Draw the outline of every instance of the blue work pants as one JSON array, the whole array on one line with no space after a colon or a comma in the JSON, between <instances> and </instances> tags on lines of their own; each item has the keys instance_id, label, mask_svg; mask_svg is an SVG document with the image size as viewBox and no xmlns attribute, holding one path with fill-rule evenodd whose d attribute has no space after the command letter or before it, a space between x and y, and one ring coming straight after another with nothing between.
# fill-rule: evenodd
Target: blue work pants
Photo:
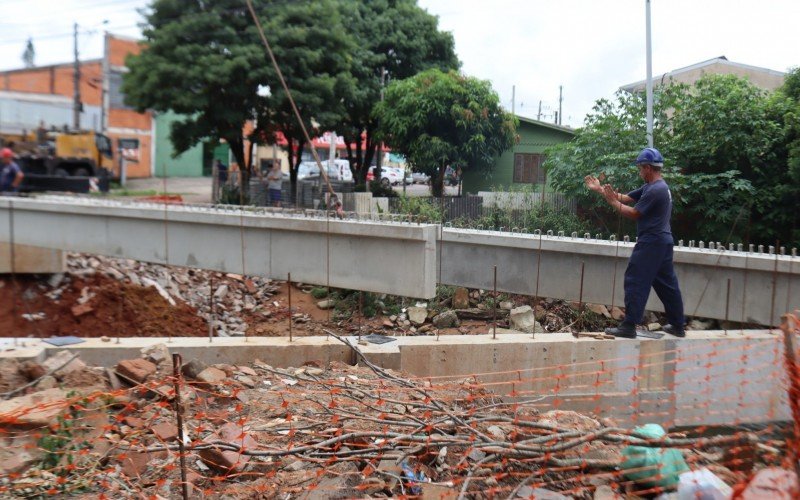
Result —
<instances>
[{"instance_id":1,"label":"blue work pants","mask_svg":"<svg viewBox=\"0 0 800 500\"><path fill-rule=\"evenodd\" d=\"M624 284L626 313L624 323L635 324L641 324L651 287L655 290L658 297L663 303L667 319L671 325L681 328L685 325L685 319L682 298L677 278L673 266L673 244L657 242L637 242L631 256L625 273Z\"/></svg>"}]
</instances>

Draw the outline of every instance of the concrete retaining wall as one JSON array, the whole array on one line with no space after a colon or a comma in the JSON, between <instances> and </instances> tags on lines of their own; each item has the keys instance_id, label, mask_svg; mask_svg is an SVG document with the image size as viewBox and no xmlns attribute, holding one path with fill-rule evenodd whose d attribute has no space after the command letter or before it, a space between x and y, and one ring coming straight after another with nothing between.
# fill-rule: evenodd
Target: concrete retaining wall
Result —
<instances>
[{"instance_id":1,"label":"concrete retaining wall","mask_svg":"<svg viewBox=\"0 0 800 500\"><path fill-rule=\"evenodd\" d=\"M21 244L134 259L143 261L286 279L289 272L293 280L313 284L416 297L431 297L435 295L435 244L436 226L313 218L278 214L267 215L244 211L211 209L149 204L127 204L77 199L68 203L51 200L0 198L0 241L10 241L10 217L13 217L14 241Z\"/></svg>"},{"instance_id":2,"label":"concrete retaining wall","mask_svg":"<svg viewBox=\"0 0 800 500\"><path fill-rule=\"evenodd\" d=\"M375 364L429 380L434 384L458 384L466 379L497 394L526 401L535 400L533 406L542 410L565 409L587 412L613 418L619 425L630 427L653 421L668 426L770 422L790 419L785 386L782 336L763 331L727 332L691 332L685 340L667 336L660 340L611 340L575 339L569 334L537 334L535 339L529 335L498 329L497 340L487 335L429 337L399 337L390 343L358 345L359 349ZM350 348L328 337L300 337L291 342L286 338L255 337L246 340L242 338L215 338L212 343L202 338L159 339L155 338L127 338L105 342L95 339L66 347L87 363L113 367L119 360L139 357L143 347L163 342L186 361L197 358L207 363L243 364L257 359L277 367L297 367L308 361L353 363L356 359ZM15 350L0 352L0 356L40 360L61 349L37 340L21 339Z\"/></svg>"},{"instance_id":3,"label":"concrete retaining wall","mask_svg":"<svg viewBox=\"0 0 800 500\"><path fill-rule=\"evenodd\" d=\"M66 266L66 259L63 251L26 245L14 244L14 250L13 265L12 267L11 248L10 243L6 243L0 242L0 274L18 273L48 274L65 272Z\"/></svg>"},{"instance_id":4,"label":"concrete retaining wall","mask_svg":"<svg viewBox=\"0 0 800 500\"><path fill-rule=\"evenodd\" d=\"M633 243L577 238L569 238L444 228L442 235L441 283L492 290L494 266L497 266L497 291L553 298L624 306L623 278L628 259L633 249ZM721 319L747 323L777 325L781 315L800 306L800 258L784 255L676 247L674 254L676 272L680 283L687 315ZM652 292L647 305L647 310L664 311L661 303Z\"/></svg>"}]
</instances>

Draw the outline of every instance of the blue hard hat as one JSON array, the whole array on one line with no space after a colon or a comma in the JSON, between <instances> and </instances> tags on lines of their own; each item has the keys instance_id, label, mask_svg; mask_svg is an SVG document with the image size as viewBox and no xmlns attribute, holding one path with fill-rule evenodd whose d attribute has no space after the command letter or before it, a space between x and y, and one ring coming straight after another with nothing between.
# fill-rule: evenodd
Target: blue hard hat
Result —
<instances>
[{"instance_id":1,"label":"blue hard hat","mask_svg":"<svg viewBox=\"0 0 800 500\"><path fill-rule=\"evenodd\" d=\"M638 156L636 160L636 165L647 164L657 167L663 167L664 158L658 150L654 148L649 147L642 150Z\"/></svg>"}]
</instances>

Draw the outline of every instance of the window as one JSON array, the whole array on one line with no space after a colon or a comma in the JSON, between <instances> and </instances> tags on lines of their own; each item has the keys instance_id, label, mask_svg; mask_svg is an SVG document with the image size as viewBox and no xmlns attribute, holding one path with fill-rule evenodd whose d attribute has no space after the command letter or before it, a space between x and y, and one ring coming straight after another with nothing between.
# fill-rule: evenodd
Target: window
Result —
<instances>
[{"instance_id":1,"label":"window","mask_svg":"<svg viewBox=\"0 0 800 500\"><path fill-rule=\"evenodd\" d=\"M545 155L539 154L515 153L514 160L513 183L538 184L544 184L546 179L545 170L541 167L545 160Z\"/></svg>"}]
</instances>

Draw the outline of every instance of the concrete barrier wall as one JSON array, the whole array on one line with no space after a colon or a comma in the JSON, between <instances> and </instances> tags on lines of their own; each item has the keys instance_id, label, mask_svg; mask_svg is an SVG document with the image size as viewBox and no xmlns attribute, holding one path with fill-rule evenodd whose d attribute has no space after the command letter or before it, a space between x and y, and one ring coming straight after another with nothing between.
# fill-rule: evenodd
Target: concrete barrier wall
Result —
<instances>
[{"instance_id":1,"label":"concrete barrier wall","mask_svg":"<svg viewBox=\"0 0 800 500\"><path fill-rule=\"evenodd\" d=\"M26 245L14 244L13 266L12 262L11 247L10 243L4 243L0 242L0 274L15 273L24 273L47 274L64 272L66 267L66 258L63 251Z\"/></svg>"},{"instance_id":2,"label":"concrete barrier wall","mask_svg":"<svg viewBox=\"0 0 800 500\"><path fill-rule=\"evenodd\" d=\"M25 245L127 258L151 262L286 279L290 272L294 281L336 287L425 298L435 296L435 244L436 226L313 218L276 214L267 215L240 211L143 204L102 203L94 200L63 202L45 200L0 198L0 241L10 241L10 221L13 217L14 241Z\"/></svg>"},{"instance_id":3,"label":"concrete barrier wall","mask_svg":"<svg viewBox=\"0 0 800 500\"><path fill-rule=\"evenodd\" d=\"M497 291L604 304L624 305L623 275L634 244L612 241L444 228L441 238L442 248L441 283L492 290L494 266L497 266ZM687 315L773 325L779 324L781 315L800 306L800 258L783 255L676 247L674 254L675 266L683 295ZM647 305L647 310L664 311L661 303L652 292Z\"/></svg>"},{"instance_id":4,"label":"concrete barrier wall","mask_svg":"<svg viewBox=\"0 0 800 500\"><path fill-rule=\"evenodd\" d=\"M504 397L528 402L533 407L544 411L552 409L574 410L612 418L621 426L630 427L652 422L668 426L741 424L790 420L783 356L783 336L764 331L726 332L721 331L691 332L689 338L677 339L668 336L659 340L608 340L576 339L567 333L529 335L498 328L497 338L487 335L427 337L398 337L393 343L357 345L370 362L382 367L400 371L406 376L425 378L435 385L457 385L465 381ZM246 364L258 359L276 367L297 367L314 360L322 367L332 361L351 364L357 361L352 350L336 340L325 337L300 337L291 342L285 337L254 337L250 338L216 338L211 342L203 338L125 338L108 342L92 339L64 348L52 346L37 339L19 339L15 350L0 351L0 357L41 360L65 348L79 355L83 361L93 365L113 367L121 360L140 357L142 347L163 343L174 353L180 353L186 363L195 357L207 363Z\"/></svg>"}]
</instances>

